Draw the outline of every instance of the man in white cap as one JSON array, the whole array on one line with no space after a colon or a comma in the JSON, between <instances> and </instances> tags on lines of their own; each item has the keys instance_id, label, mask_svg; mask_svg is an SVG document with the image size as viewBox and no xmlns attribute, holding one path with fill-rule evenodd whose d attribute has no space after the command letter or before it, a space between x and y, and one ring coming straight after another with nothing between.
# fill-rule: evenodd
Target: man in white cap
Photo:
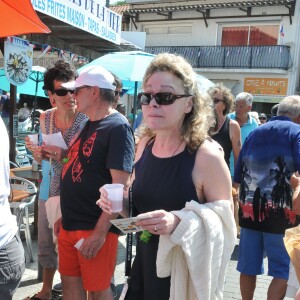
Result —
<instances>
[{"instance_id":1,"label":"man in white cap","mask_svg":"<svg viewBox=\"0 0 300 300\"><path fill-rule=\"evenodd\" d=\"M59 270L62 278L64 299L68 300L85 299L87 291L89 299L101 299L109 300L113 299L110 287L110 283L115 265L118 241L118 237L109 220L117 218L118 214L107 215L95 203L100 197L99 188L105 184L112 183L120 183L124 185L124 191L128 188L130 175L132 171L134 156L134 142L133 133L128 123L112 106L115 96L114 78L111 73L99 66L86 68L74 82L62 84L65 88L74 90L75 98L77 102L77 109L88 116L89 120L78 137L70 147L62 169L61 196L61 205L62 217L58 240L59 250ZM80 239L84 239L78 251L74 246Z\"/></svg>"}]
</instances>

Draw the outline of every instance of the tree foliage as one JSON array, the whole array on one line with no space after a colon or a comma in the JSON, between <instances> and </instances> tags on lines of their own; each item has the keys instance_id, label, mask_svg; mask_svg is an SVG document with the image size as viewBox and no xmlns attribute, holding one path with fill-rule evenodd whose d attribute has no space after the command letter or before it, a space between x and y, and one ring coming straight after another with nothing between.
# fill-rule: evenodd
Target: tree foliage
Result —
<instances>
[{"instance_id":1,"label":"tree foliage","mask_svg":"<svg viewBox=\"0 0 300 300\"><path fill-rule=\"evenodd\" d=\"M125 1L118 1L113 4L112 5L116 6L125 5L128 3Z\"/></svg>"}]
</instances>

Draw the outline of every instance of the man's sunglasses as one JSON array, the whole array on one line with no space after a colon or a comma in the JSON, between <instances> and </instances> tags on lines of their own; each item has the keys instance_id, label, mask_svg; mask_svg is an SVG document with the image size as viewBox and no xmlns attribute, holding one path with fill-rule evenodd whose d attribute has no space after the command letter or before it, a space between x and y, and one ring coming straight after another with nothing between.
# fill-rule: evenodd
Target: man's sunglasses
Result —
<instances>
[{"instance_id":1,"label":"man's sunglasses","mask_svg":"<svg viewBox=\"0 0 300 300\"><path fill-rule=\"evenodd\" d=\"M176 100L180 98L192 96L190 94L176 95L173 94L169 92L163 92L154 94L142 92L143 93L139 93L137 97L141 104L144 105L148 105L151 101L154 98L158 105L168 105L173 104Z\"/></svg>"},{"instance_id":2,"label":"man's sunglasses","mask_svg":"<svg viewBox=\"0 0 300 300\"><path fill-rule=\"evenodd\" d=\"M80 87L79 87L74 90L74 95L76 96L81 89L90 88L93 86L84 85Z\"/></svg>"},{"instance_id":3,"label":"man's sunglasses","mask_svg":"<svg viewBox=\"0 0 300 300\"><path fill-rule=\"evenodd\" d=\"M72 94L74 94L74 90L64 89L56 89L58 90L54 90L53 93L54 93L58 96L65 96L69 93Z\"/></svg>"},{"instance_id":4,"label":"man's sunglasses","mask_svg":"<svg viewBox=\"0 0 300 300\"><path fill-rule=\"evenodd\" d=\"M118 94L121 98L125 93L122 91L115 91L115 96L118 96Z\"/></svg>"}]
</instances>

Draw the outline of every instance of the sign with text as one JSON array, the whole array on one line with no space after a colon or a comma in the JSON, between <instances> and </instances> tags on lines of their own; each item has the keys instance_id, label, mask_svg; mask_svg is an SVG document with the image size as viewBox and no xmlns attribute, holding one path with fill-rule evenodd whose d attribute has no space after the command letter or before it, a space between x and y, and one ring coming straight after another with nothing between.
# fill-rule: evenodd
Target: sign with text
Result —
<instances>
[{"instance_id":1,"label":"sign with text","mask_svg":"<svg viewBox=\"0 0 300 300\"><path fill-rule=\"evenodd\" d=\"M244 91L252 94L253 95L269 95L286 96L287 94L288 83L288 79L286 78L245 78L244 81Z\"/></svg>"},{"instance_id":2,"label":"sign with text","mask_svg":"<svg viewBox=\"0 0 300 300\"><path fill-rule=\"evenodd\" d=\"M13 138L18 138L18 115L13 115Z\"/></svg>"},{"instance_id":3,"label":"sign with text","mask_svg":"<svg viewBox=\"0 0 300 300\"><path fill-rule=\"evenodd\" d=\"M105 5L105 1L101 0L30 0L35 10L45 14L76 27L116 44L120 44L121 36L121 30L122 16L109 9Z\"/></svg>"}]
</instances>

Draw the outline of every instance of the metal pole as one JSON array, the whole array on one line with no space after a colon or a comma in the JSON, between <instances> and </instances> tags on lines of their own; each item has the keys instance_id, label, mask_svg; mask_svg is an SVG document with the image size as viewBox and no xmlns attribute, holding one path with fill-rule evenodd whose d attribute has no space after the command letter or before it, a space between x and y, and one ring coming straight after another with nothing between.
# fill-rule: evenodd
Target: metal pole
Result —
<instances>
[{"instance_id":1,"label":"metal pole","mask_svg":"<svg viewBox=\"0 0 300 300\"><path fill-rule=\"evenodd\" d=\"M11 104L10 111L9 132L10 150L10 161L11 161L15 162L16 152L16 138L13 137L13 116L16 112L16 100L17 88L15 85L11 84L10 85L10 106Z\"/></svg>"},{"instance_id":2,"label":"metal pole","mask_svg":"<svg viewBox=\"0 0 300 300\"><path fill-rule=\"evenodd\" d=\"M39 79L39 72L35 72L37 73L36 83L35 92L35 94L33 106L33 111L31 115L32 117L32 130L31 128L32 132L34 128L34 119L35 113L37 102L37 96L38 84L40 80ZM33 81L33 78L32 79Z\"/></svg>"},{"instance_id":3,"label":"metal pole","mask_svg":"<svg viewBox=\"0 0 300 300\"><path fill-rule=\"evenodd\" d=\"M133 110L133 114L132 112L133 116L131 117L133 117L132 126L133 126L135 119L136 114L137 102L137 97L138 83L139 82L135 81L134 90L134 95Z\"/></svg>"}]
</instances>

